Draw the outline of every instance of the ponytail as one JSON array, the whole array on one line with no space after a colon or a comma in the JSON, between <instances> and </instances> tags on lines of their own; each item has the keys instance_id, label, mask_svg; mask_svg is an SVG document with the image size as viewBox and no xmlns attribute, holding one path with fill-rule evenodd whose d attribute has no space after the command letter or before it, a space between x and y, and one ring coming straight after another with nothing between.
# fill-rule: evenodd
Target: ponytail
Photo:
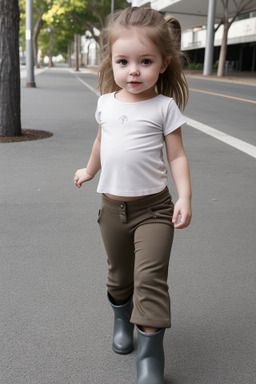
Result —
<instances>
[{"instance_id":1,"label":"ponytail","mask_svg":"<svg viewBox=\"0 0 256 384\"><path fill-rule=\"evenodd\" d=\"M173 38L177 44L177 48L180 49L181 45L181 26L178 20L175 18L171 16L166 16L165 19L168 26L170 30L171 34Z\"/></svg>"}]
</instances>

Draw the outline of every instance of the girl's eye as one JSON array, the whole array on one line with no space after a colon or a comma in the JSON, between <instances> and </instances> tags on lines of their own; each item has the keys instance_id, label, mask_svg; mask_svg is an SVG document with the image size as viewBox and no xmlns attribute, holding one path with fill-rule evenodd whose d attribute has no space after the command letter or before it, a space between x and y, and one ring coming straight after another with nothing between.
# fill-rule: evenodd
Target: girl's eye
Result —
<instances>
[{"instance_id":1,"label":"girl's eye","mask_svg":"<svg viewBox=\"0 0 256 384\"><path fill-rule=\"evenodd\" d=\"M147 65L151 64L153 62L149 59L143 59L142 62L142 64Z\"/></svg>"},{"instance_id":2,"label":"girl's eye","mask_svg":"<svg viewBox=\"0 0 256 384\"><path fill-rule=\"evenodd\" d=\"M127 65L128 61L124 59L122 59L117 62L122 66L123 66Z\"/></svg>"}]
</instances>

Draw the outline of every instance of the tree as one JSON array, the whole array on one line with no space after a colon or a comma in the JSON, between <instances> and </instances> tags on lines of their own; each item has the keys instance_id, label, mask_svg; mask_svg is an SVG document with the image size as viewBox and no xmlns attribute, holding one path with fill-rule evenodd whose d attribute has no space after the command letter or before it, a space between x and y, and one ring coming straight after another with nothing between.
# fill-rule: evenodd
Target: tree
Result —
<instances>
[{"instance_id":1,"label":"tree","mask_svg":"<svg viewBox=\"0 0 256 384\"><path fill-rule=\"evenodd\" d=\"M67 51L67 47L69 42L73 40L76 33L82 34L84 32L83 28L81 24L75 23L73 16L73 14L83 14L87 6L87 2L84 0L51 0L52 7L48 11L48 12L44 14L42 18L47 26L47 30L49 33L49 49L48 53L49 59L49 66L52 66L52 54L64 53L60 49L64 48L65 54ZM45 34L43 39L45 42Z\"/></svg>"},{"instance_id":2,"label":"tree","mask_svg":"<svg viewBox=\"0 0 256 384\"><path fill-rule=\"evenodd\" d=\"M35 6L37 17L35 25L34 23L33 40L34 62L39 69L40 65L40 61L38 61L38 37L42 27L43 27L44 23L43 19L42 18L43 14L47 11L48 7L48 5L44 0L43 4L42 1L36 1L36 5L35 3L34 8Z\"/></svg>"},{"instance_id":3,"label":"tree","mask_svg":"<svg viewBox=\"0 0 256 384\"><path fill-rule=\"evenodd\" d=\"M237 17L243 12L244 12L249 9L249 8L255 0L231 0L233 3L235 7L235 11L232 16L232 18L229 12L229 7L230 3L229 0L221 0L223 7L224 12L223 13L223 17L221 21L218 26L218 27L223 24L223 34L221 48L220 52L218 69L217 74L218 77L223 77L225 72L225 65L227 50L228 33L231 26Z\"/></svg>"},{"instance_id":4,"label":"tree","mask_svg":"<svg viewBox=\"0 0 256 384\"><path fill-rule=\"evenodd\" d=\"M38 38L41 30L44 24L43 15L50 9L52 2L52 0L33 0L33 26L34 24L33 33L33 46L34 58L34 62L37 67L40 67L40 62L38 62ZM25 43L25 31L26 9L26 0L21 0L19 1L20 5L20 16L21 20L20 27L20 35L23 42Z\"/></svg>"},{"instance_id":5,"label":"tree","mask_svg":"<svg viewBox=\"0 0 256 384\"><path fill-rule=\"evenodd\" d=\"M19 51L19 7L18 0L0 0L0 136L12 136L21 135L21 123L20 100L20 84Z\"/></svg>"},{"instance_id":6,"label":"tree","mask_svg":"<svg viewBox=\"0 0 256 384\"><path fill-rule=\"evenodd\" d=\"M49 56L61 54L66 57L69 44L74 41L74 34L83 35L86 30L90 31L93 38L98 42L99 36L95 35L95 28L99 30L103 28L106 18L110 12L111 8L111 0L33 0L33 22L34 28L33 35L34 51L35 59L34 61L38 66L37 59L38 46L44 54ZM25 10L26 0L20 0L21 24L20 33L23 49L25 41ZM123 9L129 5L126 0L115 0L115 9Z\"/></svg>"},{"instance_id":7,"label":"tree","mask_svg":"<svg viewBox=\"0 0 256 384\"><path fill-rule=\"evenodd\" d=\"M54 54L60 53L55 51L59 44L62 48L65 44L64 50L66 54L68 42L72 41L75 31L82 33L82 26L75 23L73 19L69 17L71 13L83 13L87 3L87 0L33 0L33 35L34 57L34 62L39 68L40 64L38 61L38 45L42 51L50 57ZM26 9L26 0L20 0L21 25L20 30L20 35L23 48L24 50L25 40L25 31Z\"/></svg>"},{"instance_id":8,"label":"tree","mask_svg":"<svg viewBox=\"0 0 256 384\"><path fill-rule=\"evenodd\" d=\"M52 0L52 7L43 15L43 19L46 25L48 25L52 32L55 53L61 53L65 56L70 42L74 41L74 35L83 35L86 30L90 32L92 37L97 41L99 40L99 36L95 35L95 28L99 30L103 28L106 18L109 14L111 9L111 0ZM115 4L116 8L121 9L128 6L127 0L115 0Z\"/></svg>"},{"instance_id":9,"label":"tree","mask_svg":"<svg viewBox=\"0 0 256 384\"><path fill-rule=\"evenodd\" d=\"M87 7L85 8L83 13L79 12L71 13L71 17L80 25L84 28L82 29L89 31L96 42L99 42L99 35L95 35L95 29L102 30L105 24L107 16L110 14L111 8L111 0L91 0L87 2ZM115 9L123 9L130 5L126 0L115 0Z\"/></svg>"}]
</instances>

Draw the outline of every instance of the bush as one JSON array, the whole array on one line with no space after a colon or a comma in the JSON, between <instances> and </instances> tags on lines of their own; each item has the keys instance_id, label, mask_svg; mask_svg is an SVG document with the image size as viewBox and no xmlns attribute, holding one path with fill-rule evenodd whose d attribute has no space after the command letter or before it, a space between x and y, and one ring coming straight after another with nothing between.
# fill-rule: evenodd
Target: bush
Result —
<instances>
[{"instance_id":1,"label":"bush","mask_svg":"<svg viewBox=\"0 0 256 384\"><path fill-rule=\"evenodd\" d=\"M189 69L194 70L203 70L203 64L201 63L192 63L194 62L190 63Z\"/></svg>"},{"instance_id":2,"label":"bush","mask_svg":"<svg viewBox=\"0 0 256 384\"><path fill-rule=\"evenodd\" d=\"M218 69L218 67L219 61L216 61L213 65L213 69Z\"/></svg>"}]
</instances>

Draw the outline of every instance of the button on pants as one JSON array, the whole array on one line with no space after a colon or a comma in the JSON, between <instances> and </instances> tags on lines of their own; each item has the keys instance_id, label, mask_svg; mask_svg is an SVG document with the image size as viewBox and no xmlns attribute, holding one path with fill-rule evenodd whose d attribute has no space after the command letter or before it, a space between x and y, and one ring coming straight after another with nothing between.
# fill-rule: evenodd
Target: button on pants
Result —
<instances>
[{"instance_id":1,"label":"button on pants","mask_svg":"<svg viewBox=\"0 0 256 384\"><path fill-rule=\"evenodd\" d=\"M125 302L133 293L134 297L134 307L130 321L135 324L142 326L161 328L167 328L171 326L170 302L169 290L167 282L170 256L174 232L172 221L173 205L167 186L162 192L129 202L122 202L110 199L103 194L100 207L98 221L107 255L108 265L108 272L107 285L108 291L117 303Z\"/></svg>"}]
</instances>

